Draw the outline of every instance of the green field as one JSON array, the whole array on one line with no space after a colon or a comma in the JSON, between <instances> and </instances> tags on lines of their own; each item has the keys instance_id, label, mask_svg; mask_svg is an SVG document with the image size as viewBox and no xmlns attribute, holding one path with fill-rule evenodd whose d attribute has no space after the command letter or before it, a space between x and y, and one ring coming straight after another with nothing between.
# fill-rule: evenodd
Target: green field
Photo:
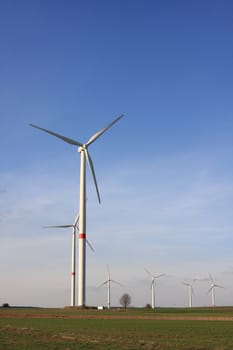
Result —
<instances>
[{"instance_id":1,"label":"green field","mask_svg":"<svg viewBox=\"0 0 233 350\"><path fill-rule=\"evenodd\" d=\"M50 349L63 349L67 350L76 349L94 349L104 350L111 349L115 350L119 349L172 350L233 350L233 308L216 308L170 309L165 308L156 310L132 309L125 312L118 310L104 311L72 309L48 309L22 308L0 308L0 350L6 350L23 349L27 350Z\"/></svg>"}]
</instances>

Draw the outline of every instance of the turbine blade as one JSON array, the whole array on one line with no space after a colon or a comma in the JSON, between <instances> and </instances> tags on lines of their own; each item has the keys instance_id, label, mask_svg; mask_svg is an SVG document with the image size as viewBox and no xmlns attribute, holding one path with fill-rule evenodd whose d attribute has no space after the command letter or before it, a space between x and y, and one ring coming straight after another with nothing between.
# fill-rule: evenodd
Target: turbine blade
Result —
<instances>
[{"instance_id":1,"label":"turbine blade","mask_svg":"<svg viewBox=\"0 0 233 350\"><path fill-rule=\"evenodd\" d=\"M215 287L213 286L211 286L208 291L207 294Z\"/></svg>"},{"instance_id":2,"label":"turbine blade","mask_svg":"<svg viewBox=\"0 0 233 350\"><path fill-rule=\"evenodd\" d=\"M189 286L190 286L190 284L186 282L183 282L184 285Z\"/></svg>"},{"instance_id":3,"label":"turbine blade","mask_svg":"<svg viewBox=\"0 0 233 350\"><path fill-rule=\"evenodd\" d=\"M209 271L209 276L210 280L214 283L214 280L211 274L210 273Z\"/></svg>"},{"instance_id":4,"label":"turbine blade","mask_svg":"<svg viewBox=\"0 0 233 350\"><path fill-rule=\"evenodd\" d=\"M123 287L123 285L117 281L111 279L110 281L114 283L119 285L119 286Z\"/></svg>"},{"instance_id":5,"label":"turbine blade","mask_svg":"<svg viewBox=\"0 0 233 350\"><path fill-rule=\"evenodd\" d=\"M109 282L107 281L104 282L100 285L97 287L99 288L103 286Z\"/></svg>"},{"instance_id":6,"label":"turbine blade","mask_svg":"<svg viewBox=\"0 0 233 350\"><path fill-rule=\"evenodd\" d=\"M144 267L145 272L150 276L152 277L152 275L150 271L145 268Z\"/></svg>"},{"instance_id":7,"label":"turbine blade","mask_svg":"<svg viewBox=\"0 0 233 350\"><path fill-rule=\"evenodd\" d=\"M100 196L98 187L95 173L94 168L94 166L88 151L86 150L88 149L84 149L85 151L86 158L92 175L94 182L96 190L99 203L101 202L100 200Z\"/></svg>"},{"instance_id":8,"label":"turbine blade","mask_svg":"<svg viewBox=\"0 0 233 350\"><path fill-rule=\"evenodd\" d=\"M91 250L94 252L94 249L88 240L86 238L86 242Z\"/></svg>"},{"instance_id":9,"label":"turbine blade","mask_svg":"<svg viewBox=\"0 0 233 350\"><path fill-rule=\"evenodd\" d=\"M74 226L72 225L59 225L55 226L45 226L42 228L69 228Z\"/></svg>"},{"instance_id":10,"label":"turbine blade","mask_svg":"<svg viewBox=\"0 0 233 350\"><path fill-rule=\"evenodd\" d=\"M225 288L223 286L215 284L214 286L220 288Z\"/></svg>"},{"instance_id":11,"label":"turbine blade","mask_svg":"<svg viewBox=\"0 0 233 350\"><path fill-rule=\"evenodd\" d=\"M112 122L109 125L102 129L98 132L93 135L88 141L86 144L88 147L91 144L105 132L110 128L125 115L121 115Z\"/></svg>"},{"instance_id":12,"label":"turbine blade","mask_svg":"<svg viewBox=\"0 0 233 350\"><path fill-rule=\"evenodd\" d=\"M73 225L76 227L79 220L79 212L76 216L75 220Z\"/></svg>"},{"instance_id":13,"label":"turbine blade","mask_svg":"<svg viewBox=\"0 0 233 350\"><path fill-rule=\"evenodd\" d=\"M109 265L107 263L107 269L108 277L110 280L110 272Z\"/></svg>"},{"instance_id":14,"label":"turbine blade","mask_svg":"<svg viewBox=\"0 0 233 350\"><path fill-rule=\"evenodd\" d=\"M164 276L166 274L162 273L164 274L154 275L154 278L158 278Z\"/></svg>"},{"instance_id":15,"label":"turbine blade","mask_svg":"<svg viewBox=\"0 0 233 350\"><path fill-rule=\"evenodd\" d=\"M209 281L209 278L205 277L201 278L197 278L194 280L201 282Z\"/></svg>"},{"instance_id":16,"label":"turbine blade","mask_svg":"<svg viewBox=\"0 0 233 350\"><path fill-rule=\"evenodd\" d=\"M28 124L31 126L38 129L48 133L70 144L78 146L83 146L83 144L77 141L72 139L59 134L38 126L33 124Z\"/></svg>"}]
</instances>

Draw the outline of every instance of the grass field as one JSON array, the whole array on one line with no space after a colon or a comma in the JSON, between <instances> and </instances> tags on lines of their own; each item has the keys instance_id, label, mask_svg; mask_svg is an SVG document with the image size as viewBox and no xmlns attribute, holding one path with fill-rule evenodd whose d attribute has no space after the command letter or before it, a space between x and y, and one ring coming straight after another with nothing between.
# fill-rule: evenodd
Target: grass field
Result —
<instances>
[{"instance_id":1,"label":"grass field","mask_svg":"<svg viewBox=\"0 0 233 350\"><path fill-rule=\"evenodd\" d=\"M147 310L143 309L131 309L124 312L117 310L105 311L72 309L1 308L0 309L0 349L8 350L23 349L27 350L50 349L63 349L67 350L80 349L106 350L111 349L115 350L119 349L172 350L233 350L233 308L218 308L168 309Z\"/></svg>"}]
</instances>

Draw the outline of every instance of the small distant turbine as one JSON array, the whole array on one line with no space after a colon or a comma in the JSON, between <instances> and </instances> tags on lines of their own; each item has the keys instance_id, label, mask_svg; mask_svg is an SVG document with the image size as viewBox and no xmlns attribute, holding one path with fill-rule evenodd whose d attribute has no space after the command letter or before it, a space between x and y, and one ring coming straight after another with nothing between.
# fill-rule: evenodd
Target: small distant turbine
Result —
<instances>
[{"instance_id":1,"label":"small distant turbine","mask_svg":"<svg viewBox=\"0 0 233 350\"><path fill-rule=\"evenodd\" d=\"M75 294L76 286L76 239L78 228L77 223L78 225L79 215L78 213L73 224L64 225L50 226L46 226L43 228L72 228L72 250L71 269L71 306L73 307L75 306L76 292ZM91 250L95 251L94 250L90 243L87 240L87 243L91 249Z\"/></svg>"},{"instance_id":2,"label":"small distant turbine","mask_svg":"<svg viewBox=\"0 0 233 350\"><path fill-rule=\"evenodd\" d=\"M211 292L211 303L212 307L215 307L215 288L224 288L223 286L216 284L211 274L209 272L209 277L211 282L212 282L208 291L207 294Z\"/></svg>"},{"instance_id":3,"label":"small distant turbine","mask_svg":"<svg viewBox=\"0 0 233 350\"><path fill-rule=\"evenodd\" d=\"M102 283L99 287L99 288L107 284L108 286L108 291L107 306L109 310L111 307L111 282L112 282L119 285L120 286L121 286L123 285L118 282L112 279L111 280L109 267L107 264L107 267L108 279Z\"/></svg>"},{"instance_id":4,"label":"small distant turbine","mask_svg":"<svg viewBox=\"0 0 233 350\"><path fill-rule=\"evenodd\" d=\"M182 283L186 286L188 286L188 290L189 302L189 306L191 309L192 305L192 297L194 293L193 289L193 285L196 279L195 280L194 278L192 283L184 282Z\"/></svg>"},{"instance_id":5,"label":"small distant turbine","mask_svg":"<svg viewBox=\"0 0 233 350\"><path fill-rule=\"evenodd\" d=\"M161 277L165 275L166 274L157 274L153 275L151 272L146 269L145 270L147 273L151 278L151 305L152 309L155 309L155 281L156 279Z\"/></svg>"},{"instance_id":6,"label":"small distant turbine","mask_svg":"<svg viewBox=\"0 0 233 350\"><path fill-rule=\"evenodd\" d=\"M80 216L79 223L80 221L79 229L79 262L78 267L79 271L78 276L78 305L84 307L85 307L86 303L86 162L88 163L94 182L96 190L99 203L100 203L100 196L95 173L94 166L90 154L88 150L89 146L93 143L104 133L123 117L123 115L121 115L104 128L99 131L89 138L89 140L85 143L75 140L54 132L36 125L32 124L29 125L33 127L50 134L74 146L78 146L77 150L80 154L80 181L79 212Z\"/></svg>"}]
</instances>

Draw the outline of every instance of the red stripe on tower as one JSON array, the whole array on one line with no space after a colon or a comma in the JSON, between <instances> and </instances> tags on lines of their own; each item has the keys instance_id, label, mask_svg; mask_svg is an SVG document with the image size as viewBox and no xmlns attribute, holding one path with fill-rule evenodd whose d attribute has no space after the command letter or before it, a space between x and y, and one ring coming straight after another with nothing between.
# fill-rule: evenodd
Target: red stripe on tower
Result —
<instances>
[{"instance_id":1,"label":"red stripe on tower","mask_svg":"<svg viewBox=\"0 0 233 350\"><path fill-rule=\"evenodd\" d=\"M72 272L72 276L75 276L77 274L74 272Z\"/></svg>"},{"instance_id":2,"label":"red stripe on tower","mask_svg":"<svg viewBox=\"0 0 233 350\"><path fill-rule=\"evenodd\" d=\"M79 235L79 239L86 239L86 234L84 233L80 233Z\"/></svg>"}]
</instances>

